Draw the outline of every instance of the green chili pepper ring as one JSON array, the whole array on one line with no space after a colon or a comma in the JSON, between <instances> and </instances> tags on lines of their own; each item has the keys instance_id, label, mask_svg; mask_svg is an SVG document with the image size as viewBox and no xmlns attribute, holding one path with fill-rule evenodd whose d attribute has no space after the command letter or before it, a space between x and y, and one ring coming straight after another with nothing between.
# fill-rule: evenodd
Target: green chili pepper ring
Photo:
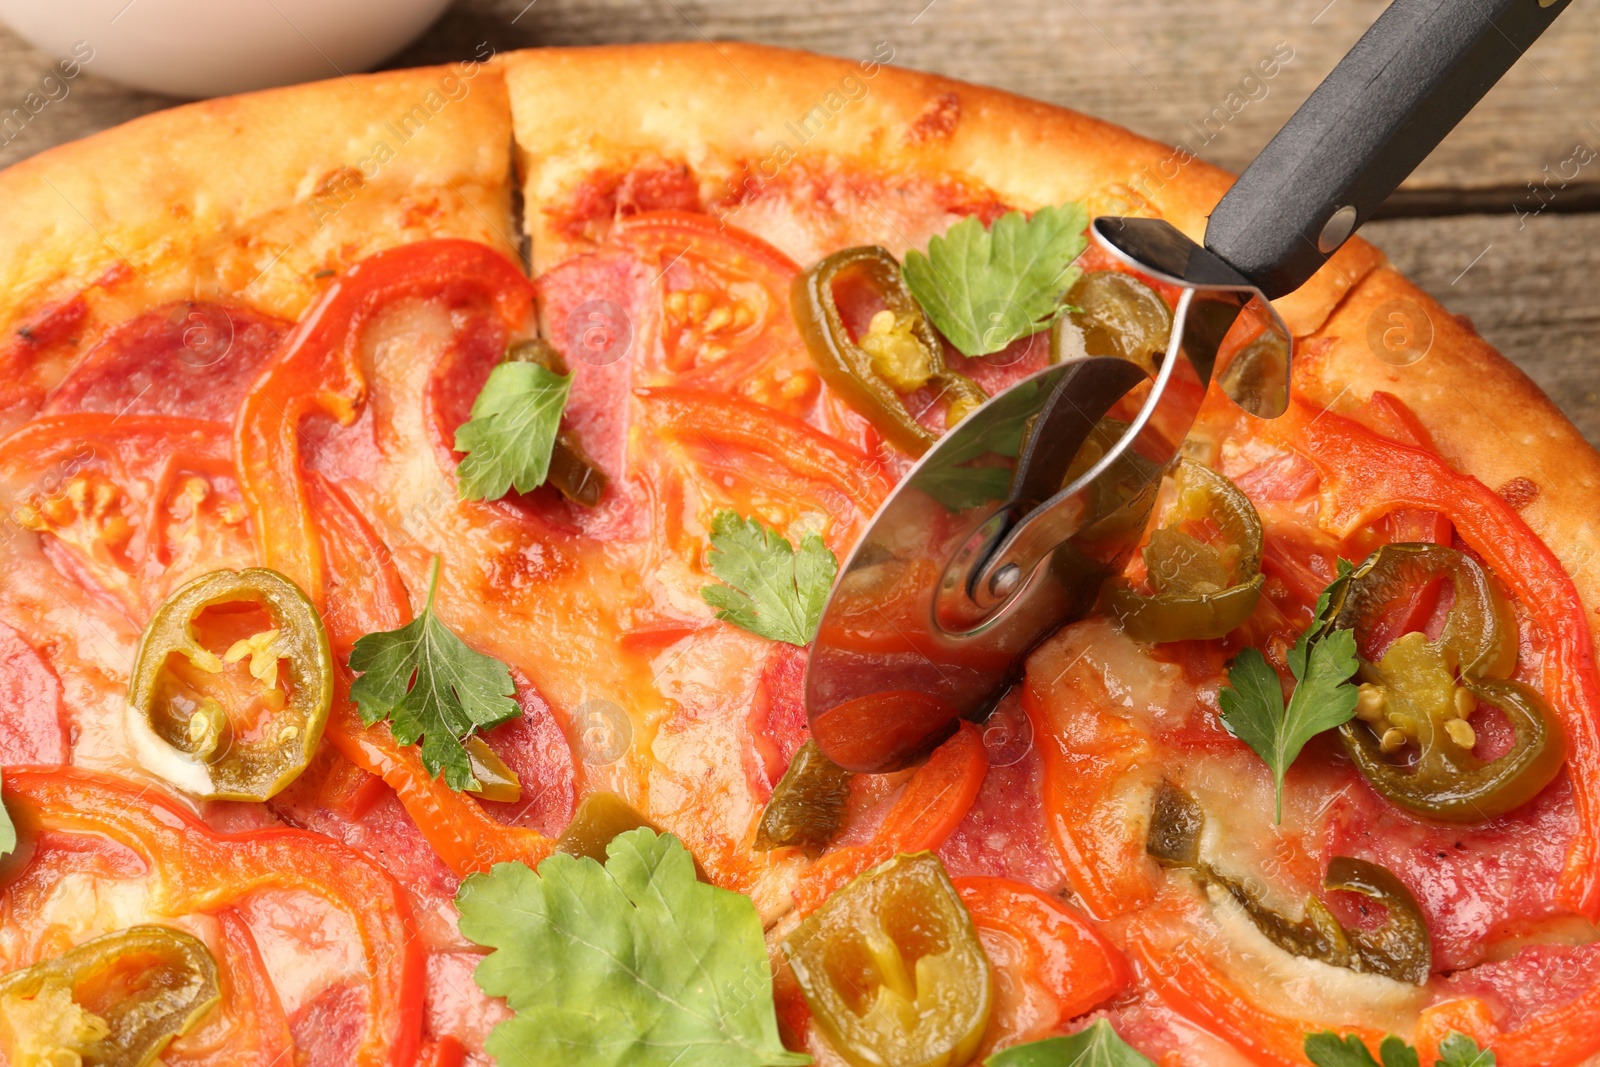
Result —
<instances>
[{"instance_id":1,"label":"green chili pepper ring","mask_svg":"<svg viewBox=\"0 0 1600 1067\"><path fill-rule=\"evenodd\" d=\"M1509 677L1517 659L1516 620L1485 569L1455 549L1429 544L1384 545L1347 578L1335 626L1355 629L1358 641L1385 608L1420 582L1446 577L1454 586L1454 598L1439 637L1430 643L1421 635L1397 637L1378 664L1362 660L1361 677L1382 696L1384 708L1339 728L1347 752L1374 790L1395 803L1425 817L1448 822L1480 822L1515 809L1537 795L1558 773L1566 755L1565 737L1541 694ZM1471 732L1454 723L1464 716L1452 683L1457 670L1468 710L1479 701L1499 709L1513 728L1511 748L1490 761L1473 754ZM1392 757L1381 736L1407 734ZM1466 748L1451 735L1451 728L1466 734ZM1414 752L1411 762L1393 761Z\"/></svg>"},{"instance_id":2,"label":"green chili pepper ring","mask_svg":"<svg viewBox=\"0 0 1600 1067\"><path fill-rule=\"evenodd\" d=\"M209 799L264 801L279 792L304 770L322 736L331 706L334 668L326 630L313 604L292 581L271 569L255 568L238 571L218 570L199 577L174 592L156 611L140 642L128 695L128 726L140 764L185 791ZM189 718L158 704L168 657L177 652L206 670L221 670L217 656L201 646L193 631L194 621L210 606L245 602L258 604L266 610L278 632L271 650L287 661L291 696L249 740L234 737L226 714L196 711Z\"/></svg>"},{"instance_id":3,"label":"green chili pepper ring","mask_svg":"<svg viewBox=\"0 0 1600 1067\"><path fill-rule=\"evenodd\" d=\"M1226 892L1243 910L1263 936L1288 953L1359 972L1373 973L1418 985L1426 983L1432 971L1431 938L1426 921L1413 895L1391 871L1368 861L1341 856L1332 857L1323 883L1325 889L1358 893L1382 905L1387 915L1383 923L1371 929L1345 928L1320 898L1308 894L1299 920L1291 920L1267 905L1253 883L1222 874L1200 858L1200 845L1206 813L1194 796L1164 780L1154 794L1145 852L1164 867L1190 870L1202 884L1208 883Z\"/></svg>"},{"instance_id":4,"label":"green chili pepper ring","mask_svg":"<svg viewBox=\"0 0 1600 1067\"><path fill-rule=\"evenodd\" d=\"M1193 495L1203 501L1206 516L1215 522L1227 544L1237 551L1233 584L1222 587L1219 581L1202 582L1199 570L1220 570L1221 557L1214 548L1175 530L1157 530L1144 552L1154 593L1147 595L1136 592L1124 581L1108 583L1105 590L1105 607L1136 640L1151 642L1221 638L1246 620L1258 604L1264 580L1260 567L1264 536L1260 519L1248 498L1224 476L1206 466L1186 459L1179 463L1177 474L1180 500Z\"/></svg>"},{"instance_id":5,"label":"green chili pepper ring","mask_svg":"<svg viewBox=\"0 0 1600 1067\"><path fill-rule=\"evenodd\" d=\"M988 399L976 382L944 366L943 344L903 281L899 264L890 253L879 246L863 246L834 253L795 279L791 302L796 324L823 380L864 416L896 447L919 456L937 439L937 435L919 424L896 389L874 367L872 356L850 336L833 294L834 282L844 274L860 272L881 297L890 312L909 323L911 335L926 360L929 382L939 387L948 402L947 422L953 425L961 413Z\"/></svg>"},{"instance_id":6,"label":"green chili pepper ring","mask_svg":"<svg viewBox=\"0 0 1600 1067\"><path fill-rule=\"evenodd\" d=\"M86 1064L144 1067L154 1061L172 1039L185 1033L221 998L216 961L203 942L181 929L157 925L139 925L82 943L58 957L0 976L0 1005L13 997L28 1001L51 989L67 991L80 1008L96 1017L105 1035L77 1049ZM93 993L98 989L117 989L117 999L103 1005Z\"/></svg>"}]
</instances>

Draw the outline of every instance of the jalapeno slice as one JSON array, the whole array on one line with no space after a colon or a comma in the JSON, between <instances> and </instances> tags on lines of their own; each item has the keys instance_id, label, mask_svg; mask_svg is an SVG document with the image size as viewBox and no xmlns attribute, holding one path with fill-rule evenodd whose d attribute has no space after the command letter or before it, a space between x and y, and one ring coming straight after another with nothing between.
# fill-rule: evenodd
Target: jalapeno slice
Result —
<instances>
[{"instance_id":1,"label":"jalapeno slice","mask_svg":"<svg viewBox=\"0 0 1600 1067\"><path fill-rule=\"evenodd\" d=\"M198 577L173 593L157 610L141 638L129 687L128 723L136 754L143 766L183 790L204 798L265 801L287 786L307 765L323 732L332 701L333 663L323 622L312 603L293 582L273 570L255 568L238 571L220 570ZM272 627L234 643L220 656L203 646L195 628L206 609L231 604L253 604L265 609ZM205 675L220 675L228 665L248 657L255 686L247 707L228 708L203 692ZM228 699L245 702L236 689Z\"/></svg>"},{"instance_id":2,"label":"jalapeno slice","mask_svg":"<svg viewBox=\"0 0 1600 1067\"><path fill-rule=\"evenodd\" d=\"M1516 621L1490 575L1473 559L1453 549L1433 544L1392 544L1381 548L1346 578L1334 626L1354 629L1359 647L1369 648L1374 630L1396 606L1433 583L1449 583L1454 594L1437 639L1415 629L1393 638L1376 663L1361 659L1362 691L1355 719L1339 728L1347 752L1377 793L1419 815L1448 822L1481 822L1519 807L1541 791L1559 771L1566 755L1565 739L1542 695L1511 678L1517 655ZM1477 755L1478 735L1468 720L1481 703L1499 710L1511 727L1511 746L1489 759Z\"/></svg>"},{"instance_id":3,"label":"jalapeno slice","mask_svg":"<svg viewBox=\"0 0 1600 1067\"><path fill-rule=\"evenodd\" d=\"M1164 780L1157 789L1152 802L1152 812L1146 840L1146 852L1162 866L1200 869L1199 849L1200 838L1204 828L1204 813L1198 802L1187 792Z\"/></svg>"},{"instance_id":4,"label":"jalapeno slice","mask_svg":"<svg viewBox=\"0 0 1600 1067\"><path fill-rule=\"evenodd\" d=\"M619 834L641 827L647 827L659 833L660 828L620 796L610 792L597 792L589 795L580 803L572 819L557 841L555 851L575 856L591 858L603 864L607 858L607 845Z\"/></svg>"},{"instance_id":5,"label":"jalapeno slice","mask_svg":"<svg viewBox=\"0 0 1600 1067\"><path fill-rule=\"evenodd\" d=\"M919 456L938 436L920 424L905 402L904 395L932 384L946 400L945 424L953 425L988 398L976 382L945 366L943 344L903 281L900 265L885 248L865 245L832 254L795 279L791 300L795 322L822 378L897 447ZM886 306L873 316L864 335L853 337L838 306L834 286L841 281L859 282L871 288Z\"/></svg>"},{"instance_id":6,"label":"jalapeno slice","mask_svg":"<svg viewBox=\"0 0 1600 1067\"><path fill-rule=\"evenodd\" d=\"M659 834L663 832L659 826L617 794L603 791L590 794L580 803L572 819L555 844L554 851L580 857L586 857L604 864L608 858L607 849L611 841L620 834L641 827L648 827ZM693 863L699 881L710 882L697 857Z\"/></svg>"},{"instance_id":7,"label":"jalapeno slice","mask_svg":"<svg viewBox=\"0 0 1600 1067\"><path fill-rule=\"evenodd\" d=\"M1083 355L1121 358L1133 362L1154 375L1160 358L1168 347L1173 319L1172 312L1164 299L1149 286L1123 271L1092 271L1081 275L1062 300L1074 309L1053 324L1051 338L1052 362Z\"/></svg>"},{"instance_id":8,"label":"jalapeno slice","mask_svg":"<svg viewBox=\"0 0 1600 1067\"><path fill-rule=\"evenodd\" d=\"M1334 857L1324 878L1325 889L1361 894L1381 905L1387 914L1384 922L1371 929L1344 928L1352 956L1351 968L1419 985L1427 981L1431 972L1431 938L1426 922L1414 897L1391 871L1371 862L1349 857Z\"/></svg>"},{"instance_id":9,"label":"jalapeno slice","mask_svg":"<svg viewBox=\"0 0 1600 1067\"><path fill-rule=\"evenodd\" d=\"M842 888L782 942L808 1006L836 1050L855 1067L962 1067L977 1053L994 1001L990 969L972 920L939 860L929 852L899 856L866 872Z\"/></svg>"},{"instance_id":10,"label":"jalapeno slice","mask_svg":"<svg viewBox=\"0 0 1600 1067\"><path fill-rule=\"evenodd\" d=\"M772 792L758 828L755 849L764 851L783 846L824 846L839 830L846 809L851 773L828 759L813 740L808 739L795 753L784 775Z\"/></svg>"},{"instance_id":11,"label":"jalapeno slice","mask_svg":"<svg viewBox=\"0 0 1600 1067\"><path fill-rule=\"evenodd\" d=\"M564 429L558 431L552 450L546 478L547 483L553 485L569 500L589 508L597 505L608 482L607 476L589 459L575 436ZM558 375L568 375L568 369L564 359L552 345L540 337L515 342L508 346L503 361L534 363Z\"/></svg>"},{"instance_id":12,"label":"jalapeno slice","mask_svg":"<svg viewBox=\"0 0 1600 1067\"><path fill-rule=\"evenodd\" d=\"M1382 924L1369 930L1344 927L1320 898L1307 896L1301 918L1293 921L1265 904L1259 890L1249 883L1222 873L1199 857L1205 817L1202 806L1189 793L1164 780L1155 792L1146 842L1146 853L1165 867L1191 870L1199 879L1225 891L1237 902L1260 932L1285 952L1360 972L1373 973L1418 985L1425 983L1431 972L1431 939L1426 921L1409 890L1388 870L1369 861L1334 856L1324 879L1324 889L1359 893L1382 905L1387 916Z\"/></svg>"},{"instance_id":13,"label":"jalapeno slice","mask_svg":"<svg viewBox=\"0 0 1600 1067\"><path fill-rule=\"evenodd\" d=\"M482 738L475 735L462 741L462 747L466 752L477 787L473 792L483 800L505 803L516 803L521 799L522 791L520 781L516 773L507 766Z\"/></svg>"},{"instance_id":14,"label":"jalapeno slice","mask_svg":"<svg viewBox=\"0 0 1600 1067\"><path fill-rule=\"evenodd\" d=\"M1177 500L1161 527L1153 532L1143 552L1152 594L1137 593L1125 580L1106 585L1105 607L1136 640L1153 642L1221 638L1248 618L1258 604L1264 579L1260 569L1263 535L1261 521L1249 499L1225 476L1193 460L1181 459L1176 473ZM1220 537L1215 543L1181 529L1185 524L1214 526Z\"/></svg>"},{"instance_id":15,"label":"jalapeno slice","mask_svg":"<svg viewBox=\"0 0 1600 1067\"><path fill-rule=\"evenodd\" d=\"M88 941L55 958L0 976L0 1043L10 1063L50 1065L72 1063L141 1067L152 1063L172 1039L188 1031L220 998L216 963L203 942L183 931L166 926L140 925Z\"/></svg>"}]
</instances>

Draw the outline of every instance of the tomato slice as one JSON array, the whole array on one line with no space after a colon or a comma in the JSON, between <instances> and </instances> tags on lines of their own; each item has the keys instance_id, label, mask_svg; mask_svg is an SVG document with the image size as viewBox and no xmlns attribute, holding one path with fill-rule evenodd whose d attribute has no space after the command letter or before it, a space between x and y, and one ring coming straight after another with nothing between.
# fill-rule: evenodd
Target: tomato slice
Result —
<instances>
[{"instance_id":1,"label":"tomato slice","mask_svg":"<svg viewBox=\"0 0 1600 1067\"><path fill-rule=\"evenodd\" d=\"M820 432L805 423L748 400L705 391L674 388L642 388L635 393L644 402L647 417L662 430L675 437L740 448L773 458L797 473L835 487L866 516L871 516L892 486L877 466L863 453Z\"/></svg>"},{"instance_id":2,"label":"tomato slice","mask_svg":"<svg viewBox=\"0 0 1600 1067\"><path fill-rule=\"evenodd\" d=\"M1569 746L1568 767L1579 824L1568 853L1558 899L1592 919L1600 914L1600 675L1596 671L1591 633L1583 601L1557 557L1503 498L1474 478L1454 471L1434 452L1385 439L1353 420L1295 401L1286 417L1265 425L1269 433L1282 436L1321 469L1324 503L1318 520L1328 532L1347 537L1400 507L1436 511L1446 516L1465 543L1476 552L1524 608L1546 644L1542 667L1543 693L1564 728Z\"/></svg>"},{"instance_id":3,"label":"tomato slice","mask_svg":"<svg viewBox=\"0 0 1600 1067\"><path fill-rule=\"evenodd\" d=\"M737 394L792 415L804 415L817 398L819 380L790 314L790 289L800 268L781 252L760 239L708 214L677 211L645 211L622 219L612 231L612 239L641 257L654 277L659 300L658 349L638 354L646 381Z\"/></svg>"},{"instance_id":4,"label":"tomato slice","mask_svg":"<svg viewBox=\"0 0 1600 1067\"><path fill-rule=\"evenodd\" d=\"M178 585L204 571L248 566L254 563L224 424L171 416L76 413L39 418L0 442L0 478L19 524L51 535L55 543L70 552L80 572L122 603L132 618L142 620Z\"/></svg>"}]
</instances>

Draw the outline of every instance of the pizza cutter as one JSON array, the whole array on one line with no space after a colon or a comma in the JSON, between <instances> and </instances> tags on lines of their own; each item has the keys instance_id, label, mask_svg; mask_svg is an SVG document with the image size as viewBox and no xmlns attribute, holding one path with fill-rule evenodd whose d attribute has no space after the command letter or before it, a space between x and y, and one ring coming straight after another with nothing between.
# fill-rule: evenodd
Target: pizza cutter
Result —
<instances>
[{"instance_id":1,"label":"pizza cutter","mask_svg":"<svg viewBox=\"0 0 1600 1067\"><path fill-rule=\"evenodd\" d=\"M1180 288L1168 348L1151 370L1121 359L1085 356L1053 365L990 399L932 446L886 500L842 567L829 596L810 655L804 690L812 735L831 760L855 772L882 772L913 763L954 730L959 718L983 719L1019 674L1024 656L1047 635L1092 608L1103 579L1120 570L1144 536L1161 478L1175 461L1211 379L1246 412L1271 419L1287 409L1291 334L1269 302L1304 285L1566 7L1566 0L1395 0L1242 175L1210 215L1203 247L1161 219L1100 217L1092 222L1093 239L1139 273Z\"/></svg>"}]
</instances>

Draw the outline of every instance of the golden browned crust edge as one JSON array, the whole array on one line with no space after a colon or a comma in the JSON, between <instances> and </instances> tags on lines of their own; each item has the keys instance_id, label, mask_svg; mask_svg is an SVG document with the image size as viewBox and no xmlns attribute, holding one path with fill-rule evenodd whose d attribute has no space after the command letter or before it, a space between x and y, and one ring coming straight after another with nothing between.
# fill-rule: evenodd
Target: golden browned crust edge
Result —
<instances>
[{"instance_id":1,"label":"golden browned crust edge","mask_svg":"<svg viewBox=\"0 0 1600 1067\"><path fill-rule=\"evenodd\" d=\"M121 263L129 277L118 285L131 306L184 297L234 297L285 317L295 318L318 290L317 272L338 269L380 248L437 235L478 239L515 254L510 219L510 120L503 78L494 64L468 63L333 80L196 103L147 116L36 156L0 172L0 291L8 295L0 314L0 330L8 331L42 304L78 291Z\"/></svg>"},{"instance_id":2,"label":"golden browned crust edge","mask_svg":"<svg viewBox=\"0 0 1600 1067\"><path fill-rule=\"evenodd\" d=\"M598 169L637 159L680 160L699 171L770 161L779 142L794 150L797 159L858 159L875 169L964 178L1025 209L1082 199L1094 213L1160 214L1197 239L1203 235L1207 214L1233 180L1226 172L1112 124L1013 94L900 68L747 44L675 43L514 52L498 58L506 73L526 200L529 206L570 200L579 183ZM1368 244L1355 240L1307 286L1279 306L1297 335L1314 331L1351 285L1382 258ZM540 212L530 208L526 218L537 264L543 252L558 260L567 249ZM958 115L953 124L926 122L943 108ZM795 134L800 128L811 135L802 145Z\"/></svg>"}]
</instances>

